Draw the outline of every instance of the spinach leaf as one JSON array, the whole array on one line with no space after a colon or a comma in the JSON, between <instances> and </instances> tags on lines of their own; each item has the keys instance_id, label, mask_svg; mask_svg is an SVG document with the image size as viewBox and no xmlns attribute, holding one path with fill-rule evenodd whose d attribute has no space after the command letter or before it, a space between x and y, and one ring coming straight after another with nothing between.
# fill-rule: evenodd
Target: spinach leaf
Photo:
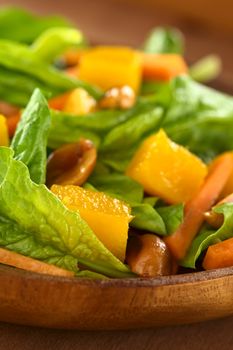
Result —
<instances>
[{"instance_id":1,"label":"spinach leaf","mask_svg":"<svg viewBox=\"0 0 233 350\"><path fill-rule=\"evenodd\" d=\"M85 183L85 185L84 183L82 187L85 189L93 191L97 191L98 192L96 188L91 184L88 182Z\"/></svg>"},{"instance_id":2,"label":"spinach leaf","mask_svg":"<svg viewBox=\"0 0 233 350\"><path fill-rule=\"evenodd\" d=\"M50 245L64 254L73 256L84 266L99 273L112 277L128 277L133 275L128 268L115 257L103 245L94 234L85 221L80 217L79 213L67 209L56 196L49 191L44 185L38 185L31 181L28 170L25 164L13 158L13 152L10 148L0 147L0 216L14 222L23 230L30 231L34 238L45 245Z\"/></svg>"},{"instance_id":3,"label":"spinach leaf","mask_svg":"<svg viewBox=\"0 0 233 350\"><path fill-rule=\"evenodd\" d=\"M5 7L0 9L0 37L4 39L8 39L13 41L17 41L29 44L33 42L42 32L50 28L55 27L69 27L71 24L64 18L60 16L45 16L41 17L31 13L21 8L15 7Z\"/></svg>"},{"instance_id":4,"label":"spinach leaf","mask_svg":"<svg viewBox=\"0 0 233 350\"><path fill-rule=\"evenodd\" d=\"M10 90L8 86L7 86L4 81L4 84L0 84L0 100L8 103L13 105L17 107L25 107L28 102L30 95L28 92L17 90ZM1 77L0 79L1 81Z\"/></svg>"},{"instance_id":5,"label":"spinach leaf","mask_svg":"<svg viewBox=\"0 0 233 350\"><path fill-rule=\"evenodd\" d=\"M151 196L153 197L146 197L143 199L143 203L148 204L150 204L153 208L160 200L160 198L159 197L155 197Z\"/></svg>"},{"instance_id":6,"label":"spinach leaf","mask_svg":"<svg viewBox=\"0 0 233 350\"><path fill-rule=\"evenodd\" d=\"M104 139L101 149L103 151L111 151L115 150L128 149L133 146L139 142L144 138L153 132L157 130L161 121L162 116L163 112L162 108L156 106L152 111L137 115L131 119L120 125L116 127L108 133Z\"/></svg>"},{"instance_id":7,"label":"spinach leaf","mask_svg":"<svg viewBox=\"0 0 233 350\"><path fill-rule=\"evenodd\" d=\"M154 124L154 120L158 118L157 114L162 113L158 110L154 111L155 100L157 100L157 97L151 96L144 98L140 98L136 104L132 109L126 111L118 110L106 110L98 111L82 116L78 117L68 113L51 110L52 124L49 139L49 146L52 148L56 148L65 143L75 142L82 136L91 139L96 145L100 145L100 139L104 139L104 135L109 134L122 125L131 121L135 128L137 127L137 121L133 122L134 118L140 114L143 120L144 114L147 114L147 121L145 121L143 125L151 123ZM118 165L122 170L123 154L118 153L112 157L112 151L107 151L100 155L100 159L102 163L108 163L108 157L110 162L116 160L118 169ZM137 145L135 146L130 151L130 157L127 156L127 161L130 159ZM115 156L119 158L119 163L116 159ZM152 120L149 121L150 114Z\"/></svg>"},{"instance_id":8,"label":"spinach leaf","mask_svg":"<svg viewBox=\"0 0 233 350\"><path fill-rule=\"evenodd\" d=\"M102 142L100 146L99 157L99 161L115 171L120 172L124 172L128 165L130 160L133 156L136 150L139 146L142 141L148 136L157 130L160 126L163 114L163 109L159 107L153 107L153 109L132 117L128 120L117 126L107 133ZM148 102L150 106L150 102L148 101Z\"/></svg>"},{"instance_id":9,"label":"spinach leaf","mask_svg":"<svg viewBox=\"0 0 233 350\"><path fill-rule=\"evenodd\" d=\"M117 198L125 201L129 203L141 202L143 198L143 187L138 183L129 177L125 175L119 174L108 174L110 175L91 176L88 180L91 185L99 191L107 193Z\"/></svg>"},{"instance_id":10,"label":"spinach leaf","mask_svg":"<svg viewBox=\"0 0 233 350\"><path fill-rule=\"evenodd\" d=\"M11 94L15 92L15 91L20 92L24 92L28 95L25 96L31 95L35 88L36 87L43 91L46 95L46 96L50 97L55 94L58 94L60 91L60 89L56 89L51 86L46 85L34 77L30 76L26 74L17 72L7 69L3 67L0 67L0 80L1 86L7 89L6 94Z\"/></svg>"},{"instance_id":11,"label":"spinach leaf","mask_svg":"<svg viewBox=\"0 0 233 350\"><path fill-rule=\"evenodd\" d=\"M33 94L27 106L22 115L15 134L11 144L11 146L14 151L14 155L15 159L19 160L26 164L29 170L32 181L39 184L45 182L46 175L47 145L47 141L50 124L50 113L48 107L47 102L39 89L36 89Z\"/></svg>"},{"instance_id":12,"label":"spinach leaf","mask_svg":"<svg viewBox=\"0 0 233 350\"><path fill-rule=\"evenodd\" d=\"M233 148L233 98L197 83L187 77L178 77L171 82L167 88L170 90L170 100L167 106L167 110L163 119L161 127L164 128L168 135L176 142L182 144L204 159L208 161L216 155L220 153Z\"/></svg>"},{"instance_id":13,"label":"spinach leaf","mask_svg":"<svg viewBox=\"0 0 233 350\"><path fill-rule=\"evenodd\" d=\"M93 112L88 114L84 116L80 116L74 115L59 111L51 110L52 123L51 128L51 133L58 134L60 135L65 134L70 135L80 129L93 132L99 134L97 135L102 135L113 128L121 123L125 120L125 112L117 110L105 110Z\"/></svg>"},{"instance_id":14,"label":"spinach leaf","mask_svg":"<svg viewBox=\"0 0 233 350\"><path fill-rule=\"evenodd\" d=\"M28 47L24 45L18 43L5 40L0 40L0 67L9 70L13 73L14 72L23 74L33 78L40 81L45 87L51 88L51 92L53 95L67 91L75 88L76 87L81 87L89 92L93 97L97 99L102 96L102 92L97 88L87 83L74 78L70 77L42 60ZM16 84L16 90L19 90ZM1 94L0 98L2 98ZM36 88L37 86L33 87Z\"/></svg>"},{"instance_id":15,"label":"spinach leaf","mask_svg":"<svg viewBox=\"0 0 233 350\"><path fill-rule=\"evenodd\" d=\"M58 148L63 145L69 143L77 142L82 138L84 138L92 141L96 147L98 147L100 143L100 137L95 133L91 131L81 128L74 129L72 132L69 132L69 127L64 129L64 133L61 129L55 129L58 131L56 132L52 125L52 128L50 129L48 141L48 145L51 149L55 149Z\"/></svg>"},{"instance_id":16,"label":"spinach leaf","mask_svg":"<svg viewBox=\"0 0 233 350\"><path fill-rule=\"evenodd\" d=\"M84 43L84 38L81 32L75 29L71 28L62 28L56 27L58 28L51 28L43 32L32 44L31 49L36 56L45 61L51 62L59 55L69 48L74 47L81 47Z\"/></svg>"},{"instance_id":17,"label":"spinach leaf","mask_svg":"<svg viewBox=\"0 0 233 350\"><path fill-rule=\"evenodd\" d=\"M132 207L132 214L135 218L130 222L130 226L141 230L146 231L152 232L161 235L166 235L166 229L164 221L160 215L155 208L153 208L150 204L144 203L141 203L137 204L133 204Z\"/></svg>"},{"instance_id":18,"label":"spinach leaf","mask_svg":"<svg viewBox=\"0 0 233 350\"><path fill-rule=\"evenodd\" d=\"M184 209L184 205L182 204L178 204L174 205L166 206L158 208L157 209L156 207L157 211L163 220L165 224L166 228L166 232L168 236L169 235L175 232L180 225L183 219Z\"/></svg>"},{"instance_id":19,"label":"spinach leaf","mask_svg":"<svg viewBox=\"0 0 233 350\"><path fill-rule=\"evenodd\" d=\"M175 53L182 54L184 50L184 37L183 35L178 29L174 28L168 28L158 27L154 29L153 29L147 38L143 46L143 50L148 53Z\"/></svg>"},{"instance_id":20,"label":"spinach leaf","mask_svg":"<svg viewBox=\"0 0 233 350\"><path fill-rule=\"evenodd\" d=\"M105 135L105 134L121 124L131 120L136 116L140 114L143 117L145 113L149 113L154 109L155 103L158 99L158 96L153 95L153 96L144 97L140 97L134 107L128 110L103 110L90 113L84 116L80 116L76 118L78 116L61 111L51 110L52 122L51 133L60 135L57 139L63 135L70 135L70 138L73 138L72 132L73 133L80 129L93 132L101 136Z\"/></svg>"},{"instance_id":21,"label":"spinach leaf","mask_svg":"<svg viewBox=\"0 0 233 350\"><path fill-rule=\"evenodd\" d=\"M212 54L204 57L199 60L192 65L189 70L189 75L195 80L202 83L210 81L216 78L220 73L222 68L222 64L221 59L219 56L215 55Z\"/></svg>"},{"instance_id":22,"label":"spinach leaf","mask_svg":"<svg viewBox=\"0 0 233 350\"><path fill-rule=\"evenodd\" d=\"M187 267L194 268L197 260L201 253L211 245L227 239L233 237L233 203L226 203L216 207L212 209L214 212L219 213L224 215L224 221L222 225L218 230L214 231L204 227L203 228L200 233L193 241L189 251L184 259L181 263L181 265Z\"/></svg>"},{"instance_id":23,"label":"spinach leaf","mask_svg":"<svg viewBox=\"0 0 233 350\"><path fill-rule=\"evenodd\" d=\"M33 236L30 232L24 231L20 228L18 224L12 221L2 217L0 217L0 246L23 255L28 256L35 259L43 261L74 272L77 277L84 278L105 279L108 277L88 270L78 271L78 260L71 255L67 255L50 245L45 245L38 241Z\"/></svg>"},{"instance_id":24,"label":"spinach leaf","mask_svg":"<svg viewBox=\"0 0 233 350\"><path fill-rule=\"evenodd\" d=\"M44 261L48 263L56 265L72 271L77 272L78 268L78 259L70 255L66 254L48 244L44 244L35 238L31 232L26 230L21 227L15 222L6 218L0 216L0 246L23 255L28 256L32 258Z\"/></svg>"},{"instance_id":25,"label":"spinach leaf","mask_svg":"<svg viewBox=\"0 0 233 350\"><path fill-rule=\"evenodd\" d=\"M103 152L99 151L99 159L98 161L110 169L110 172L113 171L121 173L124 173L137 148L139 147L139 143L127 149L120 149L120 151L114 150L116 151Z\"/></svg>"},{"instance_id":26,"label":"spinach leaf","mask_svg":"<svg viewBox=\"0 0 233 350\"><path fill-rule=\"evenodd\" d=\"M1 100L20 107L25 107L27 104L29 99L35 88L39 88L46 98L50 98L62 92L58 89L52 86L47 85L36 78L28 75L24 73L13 71L0 66L0 92Z\"/></svg>"},{"instance_id":27,"label":"spinach leaf","mask_svg":"<svg viewBox=\"0 0 233 350\"><path fill-rule=\"evenodd\" d=\"M167 82L155 81L143 81L141 85L141 87L140 91L141 95L149 95L158 94L160 93L162 88L167 85Z\"/></svg>"},{"instance_id":28,"label":"spinach leaf","mask_svg":"<svg viewBox=\"0 0 233 350\"><path fill-rule=\"evenodd\" d=\"M83 270L76 273L76 275L77 277L82 278L99 279L106 279L104 280L108 279L107 277L103 275L92 271L87 270Z\"/></svg>"}]
</instances>

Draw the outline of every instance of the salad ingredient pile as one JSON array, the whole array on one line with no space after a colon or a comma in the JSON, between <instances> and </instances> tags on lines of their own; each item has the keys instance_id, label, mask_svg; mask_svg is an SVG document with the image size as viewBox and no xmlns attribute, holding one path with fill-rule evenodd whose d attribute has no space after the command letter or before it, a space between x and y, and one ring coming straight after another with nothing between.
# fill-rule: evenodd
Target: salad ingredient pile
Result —
<instances>
[{"instance_id":1,"label":"salad ingredient pile","mask_svg":"<svg viewBox=\"0 0 233 350\"><path fill-rule=\"evenodd\" d=\"M212 55L189 67L184 58L184 36L175 28L155 28L140 48L117 46L91 46L81 32L65 19L58 17L41 18L14 7L0 10L0 263L28 271L72 278L149 278L180 273L185 267L189 272L232 266L233 260L233 98L201 84L212 79L219 73L221 65L218 57Z\"/></svg>"}]
</instances>

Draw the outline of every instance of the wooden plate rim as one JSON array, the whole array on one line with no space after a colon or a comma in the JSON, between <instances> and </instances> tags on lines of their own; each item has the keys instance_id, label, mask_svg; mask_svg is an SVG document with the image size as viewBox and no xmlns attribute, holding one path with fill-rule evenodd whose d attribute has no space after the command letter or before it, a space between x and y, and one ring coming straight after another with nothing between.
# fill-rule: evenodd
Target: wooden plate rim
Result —
<instances>
[{"instance_id":1,"label":"wooden plate rim","mask_svg":"<svg viewBox=\"0 0 233 350\"><path fill-rule=\"evenodd\" d=\"M20 277L26 281L40 280L42 282L53 283L55 282L63 284L80 285L92 286L103 288L108 288L110 287L119 288L136 287L134 288L143 287L153 287L174 285L196 283L228 277L233 275L233 267L230 267L213 270L190 273L182 274L178 275L164 276L160 276L156 278L139 278L117 279L99 280L95 279L81 278L73 278L57 276L46 275L34 273L2 265L0 268L0 279L2 275L7 275L10 277Z\"/></svg>"}]
</instances>

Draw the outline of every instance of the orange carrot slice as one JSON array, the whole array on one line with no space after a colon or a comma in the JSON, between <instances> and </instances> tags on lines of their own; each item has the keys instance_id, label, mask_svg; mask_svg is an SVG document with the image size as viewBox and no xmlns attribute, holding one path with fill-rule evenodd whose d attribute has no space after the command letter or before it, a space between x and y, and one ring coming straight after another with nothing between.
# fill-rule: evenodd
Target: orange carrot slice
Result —
<instances>
[{"instance_id":1,"label":"orange carrot slice","mask_svg":"<svg viewBox=\"0 0 233 350\"><path fill-rule=\"evenodd\" d=\"M215 159L210 167L210 171L203 186L193 199L186 204L185 209L184 219L180 226L175 233L165 239L165 240L173 255L178 261L184 258L190 246L193 239L198 232L204 220L204 213L209 210L217 200L233 169L233 156L231 152L227 152Z\"/></svg>"},{"instance_id":2,"label":"orange carrot slice","mask_svg":"<svg viewBox=\"0 0 233 350\"><path fill-rule=\"evenodd\" d=\"M50 108L57 110L63 110L64 107L68 98L70 93L66 93L55 97L51 99L50 99L48 103Z\"/></svg>"},{"instance_id":3,"label":"orange carrot slice","mask_svg":"<svg viewBox=\"0 0 233 350\"><path fill-rule=\"evenodd\" d=\"M230 194L217 203L217 205L220 205L226 203L232 203L233 201L233 193Z\"/></svg>"},{"instance_id":4,"label":"orange carrot slice","mask_svg":"<svg viewBox=\"0 0 233 350\"><path fill-rule=\"evenodd\" d=\"M73 77L77 78L78 77L78 73L79 69L78 66L72 66L74 67L70 67L65 70L65 73L70 76Z\"/></svg>"},{"instance_id":5,"label":"orange carrot slice","mask_svg":"<svg viewBox=\"0 0 233 350\"><path fill-rule=\"evenodd\" d=\"M51 99L50 99L48 103L50 108L57 110L63 110L63 109L70 94L70 92L55 97ZM7 123L9 135L12 138L16 130L21 115L19 111L18 113L15 114L7 117Z\"/></svg>"},{"instance_id":6,"label":"orange carrot slice","mask_svg":"<svg viewBox=\"0 0 233 350\"><path fill-rule=\"evenodd\" d=\"M203 268L207 270L221 268L232 266L233 266L233 238L231 238L213 245L208 248L207 252L203 261Z\"/></svg>"},{"instance_id":7,"label":"orange carrot slice","mask_svg":"<svg viewBox=\"0 0 233 350\"><path fill-rule=\"evenodd\" d=\"M71 66L78 65L82 56L87 50L73 49L74 50L70 50L64 53L64 59L67 65Z\"/></svg>"},{"instance_id":8,"label":"orange carrot slice","mask_svg":"<svg viewBox=\"0 0 233 350\"><path fill-rule=\"evenodd\" d=\"M61 276L70 277L74 276L74 272L69 271L40 261L22 255L2 248L0 248L0 264L3 264L15 267L21 269L37 273L57 276Z\"/></svg>"},{"instance_id":9,"label":"orange carrot slice","mask_svg":"<svg viewBox=\"0 0 233 350\"><path fill-rule=\"evenodd\" d=\"M155 54L144 53L142 56L142 70L143 78L147 80L164 80L166 81L171 79L176 76L183 74L187 74L188 70L187 66L184 60L181 55L175 54Z\"/></svg>"}]
</instances>

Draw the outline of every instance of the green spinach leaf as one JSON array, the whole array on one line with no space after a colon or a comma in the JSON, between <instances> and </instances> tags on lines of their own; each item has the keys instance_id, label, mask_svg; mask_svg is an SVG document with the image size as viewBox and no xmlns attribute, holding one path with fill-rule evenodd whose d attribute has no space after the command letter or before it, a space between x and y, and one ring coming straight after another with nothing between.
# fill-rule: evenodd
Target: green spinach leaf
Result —
<instances>
[{"instance_id":1,"label":"green spinach leaf","mask_svg":"<svg viewBox=\"0 0 233 350\"><path fill-rule=\"evenodd\" d=\"M157 130L159 126L163 114L163 110L159 107L152 109L152 111L137 115L131 119L120 125L115 127L113 130L108 133L104 139L103 143L101 147L102 151L111 151L115 150L128 149L133 146L139 142L148 135Z\"/></svg>"},{"instance_id":2,"label":"green spinach leaf","mask_svg":"<svg viewBox=\"0 0 233 350\"><path fill-rule=\"evenodd\" d=\"M196 262L201 253L211 245L227 239L233 237L233 203L226 203L216 207L212 209L214 212L219 213L224 215L224 220L223 224L219 229L215 231L205 227L201 230L200 234L196 236L192 243L191 247L188 253L182 262L181 261L182 266L193 268L195 268Z\"/></svg>"},{"instance_id":3,"label":"green spinach leaf","mask_svg":"<svg viewBox=\"0 0 233 350\"><path fill-rule=\"evenodd\" d=\"M5 147L0 147L0 215L5 218L14 222L23 230L30 231L34 238L45 245L50 245L64 254L73 256L84 266L99 273L114 277L122 277L133 276L128 268L109 252L97 238L84 220L80 217L79 213L67 209L56 196L49 191L44 185L38 185L31 181L27 166L20 161L14 159L12 150Z\"/></svg>"},{"instance_id":4,"label":"green spinach leaf","mask_svg":"<svg viewBox=\"0 0 233 350\"><path fill-rule=\"evenodd\" d=\"M166 235L166 229L164 220L162 218L155 208L153 208L150 204L144 203L138 203L140 204L136 204L132 205L132 214L135 218L130 222L130 226L141 230L146 231L152 232L161 235Z\"/></svg>"},{"instance_id":5,"label":"green spinach leaf","mask_svg":"<svg viewBox=\"0 0 233 350\"><path fill-rule=\"evenodd\" d=\"M54 28L51 28L43 32L32 44L31 49L36 56L45 61L50 62L52 61L59 55L69 48L76 47L81 47L85 41L82 33L78 30L71 28L63 28L58 27Z\"/></svg>"},{"instance_id":6,"label":"green spinach leaf","mask_svg":"<svg viewBox=\"0 0 233 350\"><path fill-rule=\"evenodd\" d=\"M76 272L78 271L78 259L61 251L48 244L44 244L35 238L30 231L28 231L19 226L16 222L0 216L0 246L23 255L28 256L32 258L44 261L48 263L53 264L66 269Z\"/></svg>"},{"instance_id":7,"label":"green spinach leaf","mask_svg":"<svg viewBox=\"0 0 233 350\"><path fill-rule=\"evenodd\" d=\"M125 175L119 174L113 174L115 173L107 175L91 176L88 181L95 188L99 191L107 193L117 198L125 201L129 203L141 202L143 198L143 187L138 183L129 177Z\"/></svg>"},{"instance_id":8,"label":"green spinach leaf","mask_svg":"<svg viewBox=\"0 0 233 350\"><path fill-rule=\"evenodd\" d=\"M163 119L161 127L165 129L169 136L176 142L185 146L193 152L201 156L204 160L208 161L218 154L227 150L233 149L233 98L197 83L188 77L183 76L173 80L167 87L170 91L170 102L168 99L167 109Z\"/></svg>"},{"instance_id":9,"label":"green spinach leaf","mask_svg":"<svg viewBox=\"0 0 233 350\"><path fill-rule=\"evenodd\" d=\"M47 148L47 141L50 124L50 113L48 107L47 102L39 89L36 89L33 94L27 106L22 115L15 134L11 144L11 146L14 151L14 155L15 159L19 160L26 164L29 170L32 181L38 184L45 182L46 174Z\"/></svg>"},{"instance_id":10,"label":"green spinach leaf","mask_svg":"<svg viewBox=\"0 0 233 350\"><path fill-rule=\"evenodd\" d=\"M195 80L202 83L210 81L216 78L220 73L222 68L222 64L221 59L219 56L215 55L212 54L204 57L199 60L192 65L189 70L189 75Z\"/></svg>"},{"instance_id":11,"label":"green spinach leaf","mask_svg":"<svg viewBox=\"0 0 233 350\"><path fill-rule=\"evenodd\" d=\"M175 232L180 225L183 219L184 209L184 205L182 204L178 204L174 205L166 206L158 208L157 209L156 207L157 211L163 220L165 224L166 228L166 232L168 236L169 235Z\"/></svg>"},{"instance_id":12,"label":"green spinach leaf","mask_svg":"<svg viewBox=\"0 0 233 350\"><path fill-rule=\"evenodd\" d=\"M0 39L0 67L9 70L13 73L14 72L23 74L33 78L40 81L45 87L51 88L51 92L53 95L67 91L71 90L77 87L81 87L89 92L93 97L97 99L103 95L101 90L83 81L70 77L42 60L27 46L19 43ZM16 90L19 90L16 84L15 86ZM37 86L33 87L36 88Z\"/></svg>"},{"instance_id":13,"label":"green spinach leaf","mask_svg":"<svg viewBox=\"0 0 233 350\"><path fill-rule=\"evenodd\" d=\"M38 16L25 10L21 8L9 6L11 7L7 7L1 8L0 13L0 37L4 39L21 42L29 44L33 42L42 32L50 28L57 27L70 27L71 25L66 19L60 16Z\"/></svg>"},{"instance_id":14,"label":"green spinach leaf","mask_svg":"<svg viewBox=\"0 0 233 350\"><path fill-rule=\"evenodd\" d=\"M183 35L178 29L174 28L168 28L158 27L154 29L153 29L146 40L143 46L143 50L148 53L174 53L183 54L184 48L184 37Z\"/></svg>"}]
</instances>

